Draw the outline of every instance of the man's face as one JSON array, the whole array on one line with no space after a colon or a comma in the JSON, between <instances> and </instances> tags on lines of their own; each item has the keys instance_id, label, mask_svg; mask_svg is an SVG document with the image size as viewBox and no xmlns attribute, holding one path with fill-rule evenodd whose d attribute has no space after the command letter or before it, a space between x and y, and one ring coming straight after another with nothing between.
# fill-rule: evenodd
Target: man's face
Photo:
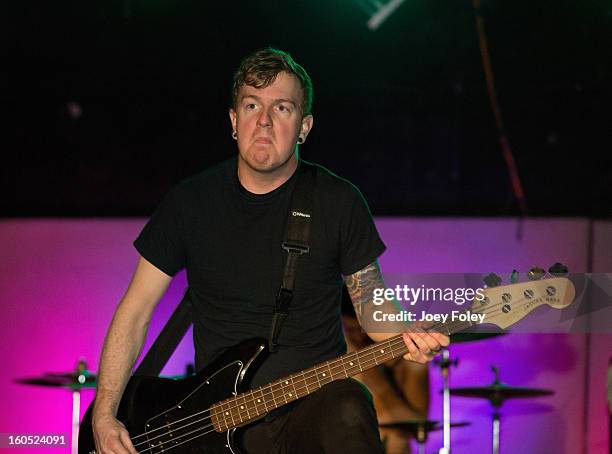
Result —
<instances>
[{"instance_id":1,"label":"man's face","mask_svg":"<svg viewBox=\"0 0 612 454\"><path fill-rule=\"evenodd\" d=\"M259 89L246 85L240 87L234 109L230 109L230 118L233 128L236 132L240 158L252 169L259 172L272 172L286 165L295 155L295 146L299 136L305 139L312 126L313 120L311 115L302 118L300 105L302 98L302 90L298 79L292 74L282 71L269 86Z\"/></svg>"}]
</instances>

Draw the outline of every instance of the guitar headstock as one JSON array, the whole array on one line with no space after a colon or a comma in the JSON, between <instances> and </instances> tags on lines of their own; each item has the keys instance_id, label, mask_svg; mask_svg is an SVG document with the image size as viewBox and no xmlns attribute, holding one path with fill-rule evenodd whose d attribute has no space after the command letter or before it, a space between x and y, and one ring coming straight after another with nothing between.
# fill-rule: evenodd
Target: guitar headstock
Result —
<instances>
[{"instance_id":1,"label":"guitar headstock","mask_svg":"<svg viewBox=\"0 0 612 454\"><path fill-rule=\"evenodd\" d=\"M485 323L491 323L504 329L519 321L536 308L545 305L558 309L562 309L569 306L575 299L575 288L573 284L568 278L562 276L567 275L567 268L558 263L549 268L549 273L556 277L543 278L546 274L541 268L533 267L527 274L529 281L525 282L518 282L507 285L499 285L502 279L492 273L484 278L487 287L483 289L483 298L476 295L470 309L475 312L485 314ZM516 281L518 272L513 271L511 281Z\"/></svg>"}]
</instances>

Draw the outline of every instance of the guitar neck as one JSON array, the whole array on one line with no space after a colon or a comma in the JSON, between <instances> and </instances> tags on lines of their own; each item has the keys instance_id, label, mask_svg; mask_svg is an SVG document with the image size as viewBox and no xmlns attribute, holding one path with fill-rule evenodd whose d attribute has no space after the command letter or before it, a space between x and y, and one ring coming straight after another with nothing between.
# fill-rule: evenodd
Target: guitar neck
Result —
<instances>
[{"instance_id":1,"label":"guitar neck","mask_svg":"<svg viewBox=\"0 0 612 454\"><path fill-rule=\"evenodd\" d=\"M249 391L215 404L210 410L217 430L223 431L237 427L256 419L269 412L310 394L326 384L336 380L348 378L373 368L392 359L400 357L409 352L400 333L384 341L376 343L358 351L349 353L288 376L271 383ZM449 335L464 330L472 325L467 322L438 323L428 329L432 331L443 332Z\"/></svg>"}]
</instances>

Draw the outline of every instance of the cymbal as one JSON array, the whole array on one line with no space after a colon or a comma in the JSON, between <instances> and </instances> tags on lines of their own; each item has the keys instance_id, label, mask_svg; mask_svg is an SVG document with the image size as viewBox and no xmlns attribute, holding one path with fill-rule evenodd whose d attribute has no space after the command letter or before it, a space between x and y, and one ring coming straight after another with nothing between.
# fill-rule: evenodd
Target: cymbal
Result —
<instances>
[{"instance_id":1,"label":"cymbal","mask_svg":"<svg viewBox=\"0 0 612 454\"><path fill-rule=\"evenodd\" d=\"M441 430L444 426L438 421L413 419L415 420L405 420L379 424L380 427L397 429L416 434L419 430L423 430L426 432ZM452 427L463 427L472 424L468 422L457 422L449 424Z\"/></svg>"},{"instance_id":2,"label":"cymbal","mask_svg":"<svg viewBox=\"0 0 612 454\"><path fill-rule=\"evenodd\" d=\"M96 375L86 370L79 373L75 372L57 373L47 373L41 376L15 379L16 383L42 386L53 387L58 387L76 390L86 388L95 388L97 380Z\"/></svg>"},{"instance_id":3,"label":"cymbal","mask_svg":"<svg viewBox=\"0 0 612 454\"><path fill-rule=\"evenodd\" d=\"M490 400L494 406L500 406L504 400L512 398L525 398L551 395L555 392L547 389L543 389L520 387L512 387L500 382L495 382L489 386L475 387L450 388L450 394L464 397L483 398Z\"/></svg>"},{"instance_id":4,"label":"cymbal","mask_svg":"<svg viewBox=\"0 0 612 454\"><path fill-rule=\"evenodd\" d=\"M382 428L397 429L410 434L413 435L418 443L424 443L427 439L427 433L443 429L443 425L438 421L413 419L415 420L405 420L378 424ZM463 427L472 424L468 422L457 422L449 424L452 427Z\"/></svg>"}]
</instances>

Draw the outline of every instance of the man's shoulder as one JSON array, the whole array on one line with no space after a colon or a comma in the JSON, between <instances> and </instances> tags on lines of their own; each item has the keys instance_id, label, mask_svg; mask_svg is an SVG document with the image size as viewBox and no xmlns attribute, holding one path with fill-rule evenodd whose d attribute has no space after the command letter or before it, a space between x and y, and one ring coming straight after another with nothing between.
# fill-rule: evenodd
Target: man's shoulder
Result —
<instances>
[{"instance_id":1,"label":"man's shoulder","mask_svg":"<svg viewBox=\"0 0 612 454\"><path fill-rule=\"evenodd\" d=\"M317 181L321 181L322 185L327 185L339 190L354 191L358 191L358 188L350 181L346 178L340 176L333 171L327 168L320 164L308 161L303 160L303 164L317 169Z\"/></svg>"},{"instance_id":2,"label":"man's shoulder","mask_svg":"<svg viewBox=\"0 0 612 454\"><path fill-rule=\"evenodd\" d=\"M310 166L317 169L317 186L323 195L330 196L335 196L343 198L363 197L358 187L349 180L339 175L327 168L319 164L307 161L302 161L306 166Z\"/></svg>"},{"instance_id":3,"label":"man's shoulder","mask_svg":"<svg viewBox=\"0 0 612 454\"><path fill-rule=\"evenodd\" d=\"M235 169L236 165L236 158L233 157L205 169L198 173L183 179L176 185L175 190L182 192L189 192L198 191L204 189L208 189L212 187L218 188L221 183L230 181L231 173L231 169Z\"/></svg>"}]
</instances>

